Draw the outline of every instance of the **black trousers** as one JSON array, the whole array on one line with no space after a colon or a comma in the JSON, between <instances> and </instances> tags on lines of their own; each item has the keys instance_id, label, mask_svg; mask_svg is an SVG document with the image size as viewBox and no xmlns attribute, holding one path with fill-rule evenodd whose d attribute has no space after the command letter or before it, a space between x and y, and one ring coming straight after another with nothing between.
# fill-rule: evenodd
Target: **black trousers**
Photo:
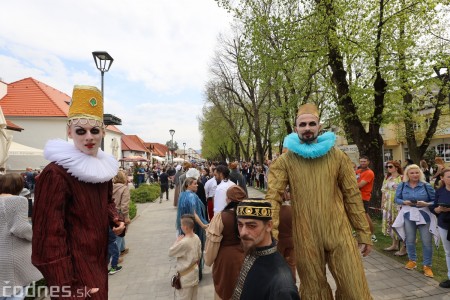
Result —
<instances>
[{"instance_id":1,"label":"black trousers","mask_svg":"<svg viewBox=\"0 0 450 300\"><path fill-rule=\"evenodd\" d=\"M166 194L166 198L168 201L169 190L169 186L167 185L161 185L160 187L161 189L160 198L161 200L165 191Z\"/></svg>"}]
</instances>

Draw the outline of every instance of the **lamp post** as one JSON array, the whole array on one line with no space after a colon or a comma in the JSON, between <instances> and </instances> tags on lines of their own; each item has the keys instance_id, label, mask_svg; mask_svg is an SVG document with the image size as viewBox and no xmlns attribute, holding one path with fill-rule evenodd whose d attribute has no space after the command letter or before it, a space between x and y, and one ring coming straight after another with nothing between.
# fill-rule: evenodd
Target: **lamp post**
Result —
<instances>
[{"instance_id":1,"label":"lamp post","mask_svg":"<svg viewBox=\"0 0 450 300\"><path fill-rule=\"evenodd\" d=\"M184 161L185 159L185 154L186 156L185 149L186 144L184 141L183 143L184 150L183 157Z\"/></svg>"},{"instance_id":2,"label":"lamp post","mask_svg":"<svg viewBox=\"0 0 450 300\"><path fill-rule=\"evenodd\" d=\"M110 68L114 60L106 51L93 51L92 54L97 68L101 73L101 86L102 98L104 98L104 73L109 71Z\"/></svg>"},{"instance_id":3,"label":"lamp post","mask_svg":"<svg viewBox=\"0 0 450 300\"><path fill-rule=\"evenodd\" d=\"M104 73L109 71L111 65L114 60L106 51L93 51L92 54L97 68L101 73L101 91L103 102L104 100ZM111 114L103 114L103 122L105 126L110 125L121 125L121 119ZM104 150L104 140L102 137L101 145L101 149Z\"/></svg>"},{"instance_id":4,"label":"lamp post","mask_svg":"<svg viewBox=\"0 0 450 300\"><path fill-rule=\"evenodd\" d=\"M173 136L175 132L175 130L171 129L170 128L169 132L171 136L171 150L170 148L172 155L172 157L171 162L173 166L173 155L174 147L173 140Z\"/></svg>"}]
</instances>

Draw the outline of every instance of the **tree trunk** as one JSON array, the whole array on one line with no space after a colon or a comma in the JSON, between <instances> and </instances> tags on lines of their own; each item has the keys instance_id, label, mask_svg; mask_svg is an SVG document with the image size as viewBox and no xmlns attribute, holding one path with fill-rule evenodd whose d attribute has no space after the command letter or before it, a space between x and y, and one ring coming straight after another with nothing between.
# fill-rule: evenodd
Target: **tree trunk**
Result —
<instances>
[{"instance_id":1,"label":"tree trunk","mask_svg":"<svg viewBox=\"0 0 450 300\"><path fill-rule=\"evenodd\" d=\"M382 20L378 28L377 37L379 42L376 47L375 55L376 75L374 83L374 101L375 107L369 123L369 132L366 133L365 129L357 113L356 107L350 94L350 90L346 75L347 75L343 62L344 61L339 47L336 16L332 1L328 0L324 0L325 9L329 24L326 37L329 50L328 63L332 71L331 79L336 88L338 96L338 108L343 120L344 128L347 134L357 145L360 155L367 155L372 163L372 168L375 174L375 179L372 194L371 203L372 207L380 208L381 198L381 188L383 180L383 173L382 152L383 140L379 132L384 106L384 97L387 84L381 75L379 66L381 53L380 46ZM323 3L319 0L315 0L319 3Z\"/></svg>"}]
</instances>

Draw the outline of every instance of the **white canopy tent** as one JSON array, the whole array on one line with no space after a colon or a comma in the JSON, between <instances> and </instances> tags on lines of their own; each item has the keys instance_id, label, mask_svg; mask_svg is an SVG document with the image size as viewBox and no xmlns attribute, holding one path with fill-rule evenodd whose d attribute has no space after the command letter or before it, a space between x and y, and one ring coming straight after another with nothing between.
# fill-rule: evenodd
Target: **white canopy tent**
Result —
<instances>
[{"instance_id":1,"label":"white canopy tent","mask_svg":"<svg viewBox=\"0 0 450 300\"><path fill-rule=\"evenodd\" d=\"M164 162L165 160L166 159L158 156L152 156L152 159L154 159L160 162Z\"/></svg>"},{"instance_id":2,"label":"white canopy tent","mask_svg":"<svg viewBox=\"0 0 450 300\"><path fill-rule=\"evenodd\" d=\"M12 141L8 153L9 157L6 163L6 169L9 171L18 171L16 172L24 171L28 167L35 169L43 169L49 162L44 158L43 154L43 150L31 147Z\"/></svg>"},{"instance_id":3,"label":"white canopy tent","mask_svg":"<svg viewBox=\"0 0 450 300\"><path fill-rule=\"evenodd\" d=\"M24 156L33 156L37 155L39 156L43 156L43 150L31 147L21 144L12 141L8 152L9 155Z\"/></svg>"},{"instance_id":4,"label":"white canopy tent","mask_svg":"<svg viewBox=\"0 0 450 300\"><path fill-rule=\"evenodd\" d=\"M187 161L185 159L178 157L177 157L173 159L173 162L182 162Z\"/></svg>"}]
</instances>

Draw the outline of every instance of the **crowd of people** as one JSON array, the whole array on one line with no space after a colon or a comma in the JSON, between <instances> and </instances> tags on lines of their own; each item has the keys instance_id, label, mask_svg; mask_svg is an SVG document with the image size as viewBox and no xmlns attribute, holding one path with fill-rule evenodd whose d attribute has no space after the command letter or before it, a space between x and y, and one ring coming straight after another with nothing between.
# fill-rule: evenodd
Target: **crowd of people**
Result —
<instances>
[{"instance_id":1,"label":"crowd of people","mask_svg":"<svg viewBox=\"0 0 450 300\"><path fill-rule=\"evenodd\" d=\"M359 166L354 167L349 157L335 146L336 136L332 132L321 133L319 113L316 106L307 103L298 109L294 132L284 139L284 153L272 161L267 160L262 166L248 162L214 163L153 166L136 165L130 173L120 170L115 159L99 149L104 132L102 97L98 89L88 86L75 86L67 124L67 132L73 143L60 140L50 140L45 147L45 157L52 162L36 175L30 168L23 174L0 174L0 256L0 260L7 263L0 273L0 299L24 299L23 291L31 282L44 277L48 286L53 287L51 299L108 299L107 276L121 271L120 262L128 251L125 242L125 233L130 222L129 209L130 196L128 175L134 176L135 187L147 182L159 182L161 187L160 200L169 200L168 192L173 183L174 191L173 206L177 209L175 225L177 238L167 253L176 259L181 288L176 290L177 299L197 299L199 282L203 279L203 265L211 266L216 299L334 299L325 270L327 264L336 283L336 299L372 299L365 275L361 257L369 255L376 240L369 207L375 175L366 156L360 156ZM442 241L446 256L449 279L439 285L450 289L450 169L436 158L437 169L432 173L426 163L414 164L411 160L403 171L399 162L393 160L386 163L386 174L382 188L381 208L383 212L382 233L392 238L392 244L384 250L395 251L397 255L408 255L407 269L417 269L416 233L419 229L423 252L422 270L425 276L433 277L432 267L433 245ZM251 199L248 194L249 186L266 191L265 199ZM34 205L31 213L30 200L20 194L27 196L34 193ZM436 187L431 186L430 180L438 181ZM300 281L296 287L297 275Z\"/></svg>"},{"instance_id":2,"label":"crowd of people","mask_svg":"<svg viewBox=\"0 0 450 300\"><path fill-rule=\"evenodd\" d=\"M369 167L370 161L367 156L361 156L358 165L353 168L350 159L340 151L334 148L334 137L331 133L319 135L319 121L316 109L312 106L304 106L299 111L296 132L286 138L284 146L288 151L268 165L267 173L268 181L264 187L268 189L265 200L270 202L271 218L271 231L277 240L277 248L289 269L294 284L298 273L300 280L300 295L308 299L333 299L323 266L328 265L337 284L336 297L348 299L371 299L360 257L368 255L377 239L369 212L375 174ZM394 251L397 256L408 255L407 269L413 269L417 267L416 242L416 229L420 232L424 256L422 266L423 274L428 277L434 277L431 266L432 244L448 232L447 215L450 205L444 183L445 173L450 178L450 170L437 166L433 173L423 160L419 166L408 160L404 171L399 161L386 161L386 171L382 189L382 233L392 238L392 244L384 251ZM231 162L210 164L207 173L215 175L205 182L206 204L198 198L196 203L208 212L202 223L206 233L206 245L204 249L205 263L212 268L213 280L217 299L247 299L245 284L239 281L245 268L245 259L249 257L241 231L237 210L239 204L246 201L248 197L245 189L256 182L247 182L246 171L248 167L247 163ZM427 182L435 178L444 179L435 188ZM188 164L178 169L181 175L192 167ZM450 280L446 280L439 285L445 288L450 287ZM442 242L449 262L448 243ZM248 287L254 294L262 291ZM291 298L279 295L277 299ZM438 157L435 164L439 165L441 161ZM244 189L239 183L245 181ZM223 280L225 273L229 280ZM265 202L259 199L258 205ZM201 271L201 258L198 263ZM356 239L358 245L351 243ZM439 201L436 195L442 195ZM324 224L323 219L330 220ZM205 226L205 221L211 222Z\"/></svg>"}]
</instances>

